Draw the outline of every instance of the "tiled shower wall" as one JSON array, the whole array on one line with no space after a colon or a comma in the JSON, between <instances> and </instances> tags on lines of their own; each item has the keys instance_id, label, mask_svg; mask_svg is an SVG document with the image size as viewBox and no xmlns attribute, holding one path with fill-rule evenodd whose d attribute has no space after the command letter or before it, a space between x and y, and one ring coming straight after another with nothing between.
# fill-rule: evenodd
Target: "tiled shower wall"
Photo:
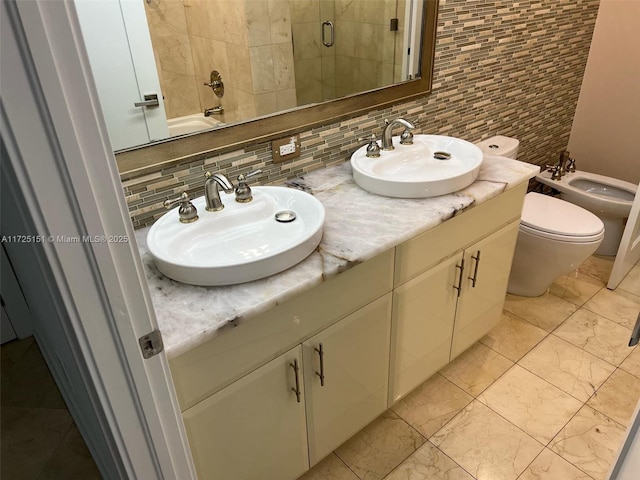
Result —
<instances>
[{"instance_id":1,"label":"tiled shower wall","mask_svg":"<svg viewBox=\"0 0 640 480\"><path fill-rule=\"evenodd\" d=\"M538 164L552 163L567 145L600 0L528 0L524 1L440 0L432 95L358 117L301 133L302 156L292 161L273 165L269 143L253 145L240 150L177 166L123 182L132 220L136 228L151 224L164 210L161 203L167 196L187 191L201 196L205 170L223 171L232 178L241 172L261 168L263 172L256 184L276 184L313 170L346 161L359 145L357 138L374 132L380 136L384 118L406 117L417 124L418 132L456 136L475 142L497 133L520 139L520 160Z\"/></svg>"}]
</instances>

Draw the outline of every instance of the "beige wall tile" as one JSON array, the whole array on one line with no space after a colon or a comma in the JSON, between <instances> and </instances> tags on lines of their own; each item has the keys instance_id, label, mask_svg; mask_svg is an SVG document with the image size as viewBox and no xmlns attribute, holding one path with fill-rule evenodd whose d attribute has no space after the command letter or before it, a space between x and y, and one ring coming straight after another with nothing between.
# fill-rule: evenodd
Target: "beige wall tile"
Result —
<instances>
[{"instance_id":1,"label":"beige wall tile","mask_svg":"<svg viewBox=\"0 0 640 480\"><path fill-rule=\"evenodd\" d=\"M295 87L291 89L275 91L276 99L276 105L278 111L287 110L293 108L297 106L297 99Z\"/></svg>"},{"instance_id":2,"label":"beige wall tile","mask_svg":"<svg viewBox=\"0 0 640 480\"><path fill-rule=\"evenodd\" d=\"M291 44L291 21L290 4L289 0L269 0L269 15L270 21L271 43L273 44L286 43Z\"/></svg>"},{"instance_id":3,"label":"beige wall tile","mask_svg":"<svg viewBox=\"0 0 640 480\"><path fill-rule=\"evenodd\" d=\"M269 44L264 46L250 47L249 50L252 76L253 80L253 87L251 91L255 94L260 94L275 91L274 62L272 48Z\"/></svg>"},{"instance_id":4,"label":"beige wall tile","mask_svg":"<svg viewBox=\"0 0 640 480\"><path fill-rule=\"evenodd\" d=\"M249 35L245 11L245 2L237 0L218 0L219 4L218 10L216 13L217 22L215 26L218 30L216 39L222 39L227 43L239 46L249 46ZM222 20L222 25L219 24Z\"/></svg>"},{"instance_id":5,"label":"beige wall tile","mask_svg":"<svg viewBox=\"0 0 640 480\"><path fill-rule=\"evenodd\" d=\"M605 480L609 469L615 459L618 448L625 432L624 428L612 420L585 405L550 444L549 448L577 467L597 480Z\"/></svg>"},{"instance_id":6,"label":"beige wall tile","mask_svg":"<svg viewBox=\"0 0 640 480\"><path fill-rule=\"evenodd\" d=\"M319 0L290 0L290 8L292 24L304 23L318 21L320 20L320 9Z\"/></svg>"},{"instance_id":7,"label":"beige wall tile","mask_svg":"<svg viewBox=\"0 0 640 480\"><path fill-rule=\"evenodd\" d=\"M258 116L271 114L277 111L277 107L276 92L267 92L269 93L259 94L255 95L254 99L255 103L255 111Z\"/></svg>"},{"instance_id":8,"label":"beige wall tile","mask_svg":"<svg viewBox=\"0 0 640 480\"><path fill-rule=\"evenodd\" d=\"M543 444L547 444L565 425L569 420L581 407L583 403L519 366L515 365L479 396L478 400Z\"/></svg>"},{"instance_id":9,"label":"beige wall tile","mask_svg":"<svg viewBox=\"0 0 640 480\"><path fill-rule=\"evenodd\" d=\"M628 356L630 352L628 345L632 330L624 327L601 316L581 308L557 329L554 334L575 345L617 366Z\"/></svg>"},{"instance_id":10,"label":"beige wall tile","mask_svg":"<svg viewBox=\"0 0 640 480\"><path fill-rule=\"evenodd\" d=\"M518 362L523 367L576 398L582 401L586 402L613 372L616 368L609 363L554 335L550 335Z\"/></svg>"},{"instance_id":11,"label":"beige wall tile","mask_svg":"<svg viewBox=\"0 0 640 480\"><path fill-rule=\"evenodd\" d=\"M543 445L533 439L478 401L474 401L437 433L432 437L431 441L454 461L468 471L473 473L478 480L515 479L543 449Z\"/></svg>"},{"instance_id":12,"label":"beige wall tile","mask_svg":"<svg viewBox=\"0 0 640 480\"><path fill-rule=\"evenodd\" d=\"M472 401L473 397L469 395L439 374L437 373L392 407L392 410L424 436L429 438Z\"/></svg>"},{"instance_id":13,"label":"beige wall tile","mask_svg":"<svg viewBox=\"0 0 640 480\"><path fill-rule=\"evenodd\" d=\"M427 442L410 456L390 474L384 480L473 480L473 477L448 457L430 442Z\"/></svg>"},{"instance_id":14,"label":"beige wall tile","mask_svg":"<svg viewBox=\"0 0 640 480\"><path fill-rule=\"evenodd\" d=\"M640 309L640 296L633 294L621 289L614 291L603 288L584 305L586 309L591 311L628 328L633 329L637 320Z\"/></svg>"},{"instance_id":15,"label":"beige wall tile","mask_svg":"<svg viewBox=\"0 0 640 480\"><path fill-rule=\"evenodd\" d=\"M320 57L322 53L321 32L319 22L312 23L292 24L292 30L294 42L293 53L295 60L310 59Z\"/></svg>"},{"instance_id":16,"label":"beige wall tile","mask_svg":"<svg viewBox=\"0 0 640 480\"><path fill-rule=\"evenodd\" d=\"M295 88L295 71L293 55L293 51L290 44L285 43L281 44L272 45L272 49L275 89L276 90L283 90Z\"/></svg>"},{"instance_id":17,"label":"beige wall tile","mask_svg":"<svg viewBox=\"0 0 640 480\"><path fill-rule=\"evenodd\" d=\"M505 311L502 315L500 323L495 327L484 337L479 341L484 345L494 350L513 361L517 361L549 334L546 331Z\"/></svg>"},{"instance_id":18,"label":"beige wall tile","mask_svg":"<svg viewBox=\"0 0 640 480\"><path fill-rule=\"evenodd\" d=\"M249 48L234 46L232 54L230 51L227 57L228 61L229 75L229 86L236 89L249 93L253 93L253 75L251 67L251 58Z\"/></svg>"},{"instance_id":19,"label":"beige wall tile","mask_svg":"<svg viewBox=\"0 0 640 480\"><path fill-rule=\"evenodd\" d=\"M425 442L424 438L393 412L387 411L335 451L336 455L353 471L363 480L375 480L382 479L420 446Z\"/></svg>"},{"instance_id":20,"label":"beige wall tile","mask_svg":"<svg viewBox=\"0 0 640 480\"><path fill-rule=\"evenodd\" d=\"M555 453L550 450L545 448L517 480L591 480L591 477L584 473Z\"/></svg>"},{"instance_id":21,"label":"beige wall tile","mask_svg":"<svg viewBox=\"0 0 640 480\"><path fill-rule=\"evenodd\" d=\"M598 390L596 394L586 403L596 410L624 426L628 426L637 404L640 399L640 379L618 368L611 376Z\"/></svg>"},{"instance_id":22,"label":"beige wall tile","mask_svg":"<svg viewBox=\"0 0 640 480\"><path fill-rule=\"evenodd\" d=\"M349 57L355 56L355 31L352 22L336 21L335 25L336 37L337 40L335 46L335 55L339 55Z\"/></svg>"},{"instance_id":23,"label":"beige wall tile","mask_svg":"<svg viewBox=\"0 0 640 480\"><path fill-rule=\"evenodd\" d=\"M578 309L573 303L559 298L554 295L546 294L539 297L523 297L507 294L505 302L504 309L511 313L520 317L549 332L559 325Z\"/></svg>"},{"instance_id":24,"label":"beige wall tile","mask_svg":"<svg viewBox=\"0 0 640 480\"><path fill-rule=\"evenodd\" d=\"M321 58L312 58L314 59L301 60L295 61L295 73L298 105L303 105L318 102L322 100L322 73Z\"/></svg>"},{"instance_id":25,"label":"beige wall tile","mask_svg":"<svg viewBox=\"0 0 640 480\"><path fill-rule=\"evenodd\" d=\"M490 385L513 365L511 361L496 352L481 344L477 343L462 354L440 371L440 374L472 396L477 396Z\"/></svg>"},{"instance_id":26,"label":"beige wall tile","mask_svg":"<svg viewBox=\"0 0 640 480\"><path fill-rule=\"evenodd\" d=\"M271 39L271 27L269 2L262 0L245 0L245 19L248 27L247 32L247 39L249 47L269 45L273 43Z\"/></svg>"},{"instance_id":27,"label":"beige wall tile","mask_svg":"<svg viewBox=\"0 0 640 480\"><path fill-rule=\"evenodd\" d=\"M146 3L144 5L150 31L153 38L188 34L185 8L182 0L163 0L165 1Z\"/></svg>"}]
</instances>

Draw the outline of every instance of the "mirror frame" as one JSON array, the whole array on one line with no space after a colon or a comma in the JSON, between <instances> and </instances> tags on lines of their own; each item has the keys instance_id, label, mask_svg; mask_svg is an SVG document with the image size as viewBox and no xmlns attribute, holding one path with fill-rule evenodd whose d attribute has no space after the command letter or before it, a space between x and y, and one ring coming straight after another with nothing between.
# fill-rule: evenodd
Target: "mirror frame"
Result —
<instances>
[{"instance_id":1,"label":"mirror frame","mask_svg":"<svg viewBox=\"0 0 640 480\"><path fill-rule=\"evenodd\" d=\"M421 58L421 78L330 101L299 107L295 109L216 129L163 140L147 145L119 151L115 154L121 180L125 180L166 168L242 148L248 145L265 142L313 128L325 124L333 123L430 93L432 84L438 8L438 0L425 0L425 14Z\"/></svg>"}]
</instances>

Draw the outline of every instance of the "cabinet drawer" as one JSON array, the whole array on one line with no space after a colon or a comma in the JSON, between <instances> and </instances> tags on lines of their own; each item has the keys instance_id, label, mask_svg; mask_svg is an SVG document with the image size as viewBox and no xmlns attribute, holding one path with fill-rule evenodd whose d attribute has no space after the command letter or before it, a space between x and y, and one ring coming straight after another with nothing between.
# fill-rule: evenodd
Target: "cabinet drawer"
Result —
<instances>
[{"instance_id":1,"label":"cabinet drawer","mask_svg":"<svg viewBox=\"0 0 640 480\"><path fill-rule=\"evenodd\" d=\"M229 325L222 328L215 337L206 343L170 360L170 366L181 410L186 409L297 344L388 292L392 290L393 270L393 248L358 266L348 270L308 291L259 316L242 321L236 326Z\"/></svg>"},{"instance_id":2,"label":"cabinet drawer","mask_svg":"<svg viewBox=\"0 0 640 480\"><path fill-rule=\"evenodd\" d=\"M528 182L525 182L477 206L472 208L453 218L405 242L396 248L394 285L398 286L408 281L458 250L462 249L481 238L495 231L504 225L520 217Z\"/></svg>"}]
</instances>

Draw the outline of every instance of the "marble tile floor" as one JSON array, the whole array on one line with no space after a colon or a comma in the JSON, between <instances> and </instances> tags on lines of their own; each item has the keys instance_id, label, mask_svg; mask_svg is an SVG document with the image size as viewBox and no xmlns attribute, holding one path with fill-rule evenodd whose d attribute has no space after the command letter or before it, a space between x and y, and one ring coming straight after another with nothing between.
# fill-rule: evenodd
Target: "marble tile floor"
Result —
<instances>
[{"instance_id":1,"label":"marble tile floor","mask_svg":"<svg viewBox=\"0 0 640 480\"><path fill-rule=\"evenodd\" d=\"M569 276L559 278L545 296L534 298L507 296L502 322L483 339L307 472L300 480L437 480L502 479L543 480L605 479L640 395L640 349L626 347L640 307L640 265L636 265L614 292L604 287L613 263L609 258L593 256ZM0 346L1 391L0 478L26 479L100 479L100 475L71 418L35 342L32 337Z\"/></svg>"},{"instance_id":2,"label":"marble tile floor","mask_svg":"<svg viewBox=\"0 0 640 480\"><path fill-rule=\"evenodd\" d=\"M91 480L102 478L84 442L71 417L47 366L33 337L12 341L0 346L0 478L10 480Z\"/></svg>"},{"instance_id":3,"label":"marble tile floor","mask_svg":"<svg viewBox=\"0 0 640 480\"><path fill-rule=\"evenodd\" d=\"M607 290L605 285L612 267L613 258L592 256L576 271L557 280L546 295L534 298L507 295L501 323L480 341L370 424L298 480L549 480L606 479L640 395L640 349L627 347L631 331L640 310L640 264L636 265L614 292Z\"/></svg>"}]
</instances>

